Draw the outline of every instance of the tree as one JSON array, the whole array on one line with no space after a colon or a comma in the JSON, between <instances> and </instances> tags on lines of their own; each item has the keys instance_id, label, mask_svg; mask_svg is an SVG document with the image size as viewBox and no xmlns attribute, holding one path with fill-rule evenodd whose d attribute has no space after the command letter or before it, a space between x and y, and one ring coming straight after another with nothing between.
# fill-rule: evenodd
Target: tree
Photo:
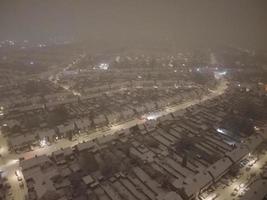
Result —
<instances>
[{"instance_id":1,"label":"tree","mask_svg":"<svg viewBox=\"0 0 267 200\"><path fill-rule=\"evenodd\" d=\"M191 149L194 145L194 139L190 137L186 136L182 138L180 138L182 139L178 141L175 146L176 146L176 151L183 151L187 149Z\"/></svg>"},{"instance_id":2,"label":"tree","mask_svg":"<svg viewBox=\"0 0 267 200\"><path fill-rule=\"evenodd\" d=\"M261 100L256 102L253 98L248 97L238 101L237 103L233 104L232 109L236 110L240 113L239 114L248 119L259 120L263 119L266 117L267 111L267 102L266 98L262 98Z\"/></svg>"},{"instance_id":3,"label":"tree","mask_svg":"<svg viewBox=\"0 0 267 200\"><path fill-rule=\"evenodd\" d=\"M85 171L87 171L91 173L97 171L99 168L99 166L95 158L93 153L85 151L84 151L80 153L79 158L79 162L81 166L81 168Z\"/></svg>"},{"instance_id":4,"label":"tree","mask_svg":"<svg viewBox=\"0 0 267 200\"><path fill-rule=\"evenodd\" d=\"M113 156L111 152L107 150L107 151L102 153L102 163L100 163L100 170L103 175L104 176L108 177L117 172L120 168L120 163L117 159L117 158Z\"/></svg>"},{"instance_id":5,"label":"tree","mask_svg":"<svg viewBox=\"0 0 267 200\"><path fill-rule=\"evenodd\" d=\"M204 73L195 71L193 72L192 73L191 77L194 82L198 84L203 85L207 84L209 81L213 81L215 80L213 75L210 73Z\"/></svg>"},{"instance_id":6,"label":"tree","mask_svg":"<svg viewBox=\"0 0 267 200\"><path fill-rule=\"evenodd\" d=\"M49 113L48 118L48 122L51 126L55 126L63 123L68 119L69 115L69 114L66 108L63 105L56 107L54 110Z\"/></svg>"},{"instance_id":7,"label":"tree","mask_svg":"<svg viewBox=\"0 0 267 200\"><path fill-rule=\"evenodd\" d=\"M13 126L10 130L11 133L17 133L21 132L21 126L17 125Z\"/></svg>"},{"instance_id":8,"label":"tree","mask_svg":"<svg viewBox=\"0 0 267 200\"><path fill-rule=\"evenodd\" d=\"M253 121L247 118L233 115L227 115L223 120L221 124L221 127L236 134L244 133L247 137L248 136L254 133L254 125Z\"/></svg>"},{"instance_id":9,"label":"tree","mask_svg":"<svg viewBox=\"0 0 267 200\"><path fill-rule=\"evenodd\" d=\"M39 126L40 121L38 117L34 116L27 116L24 122L25 126L27 129L31 129L36 127Z\"/></svg>"}]
</instances>

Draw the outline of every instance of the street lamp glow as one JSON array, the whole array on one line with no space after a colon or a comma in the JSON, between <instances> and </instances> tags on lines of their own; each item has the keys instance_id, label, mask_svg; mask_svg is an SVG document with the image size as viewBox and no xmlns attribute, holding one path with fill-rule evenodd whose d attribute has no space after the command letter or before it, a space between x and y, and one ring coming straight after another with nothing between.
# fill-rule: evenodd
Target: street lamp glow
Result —
<instances>
[{"instance_id":1,"label":"street lamp glow","mask_svg":"<svg viewBox=\"0 0 267 200\"><path fill-rule=\"evenodd\" d=\"M109 68L109 64L105 63L101 63L99 66L99 69L104 70L108 70Z\"/></svg>"},{"instance_id":2,"label":"street lamp glow","mask_svg":"<svg viewBox=\"0 0 267 200\"><path fill-rule=\"evenodd\" d=\"M225 134L225 130L220 128L217 128L216 130L218 133Z\"/></svg>"},{"instance_id":3,"label":"street lamp glow","mask_svg":"<svg viewBox=\"0 0 267 200\"><path fill-rule=\"evenodd\" d=\"M43 147L47 145L47 142L45 138L44 137L41 141L40 139L40 146Z\"/></svg>"},{"instance_id":4,"label":"street lamp glow","mask_svg":"<svg viewBox=\"0 0 267 200\"><path fill-rule=\"evenodd\" d=\"M254 130L257 131L261 130L256 126L254 126Z\"/></svg>"},{"instance_id":5,"label":"street lamp glow","mask_svg":"<svg viewBox=\"0 0 267 200\"><path fill-rule=\"evenodd\" d=\"M144 116L144 118L146 118L148 120L156 120L159 116L160 118L160 113L150 113Z\"/></svg>"},{"instance_id":6,"label":"street lamp glow","mask_svg":"<svg viewBox=\"0 0 267 200\"><path fill-rule=\"evenodd\" d=\"M74 91L73 90L73 94L76 96L81 96L81 93Z\"/></svg>"}]
</instances>

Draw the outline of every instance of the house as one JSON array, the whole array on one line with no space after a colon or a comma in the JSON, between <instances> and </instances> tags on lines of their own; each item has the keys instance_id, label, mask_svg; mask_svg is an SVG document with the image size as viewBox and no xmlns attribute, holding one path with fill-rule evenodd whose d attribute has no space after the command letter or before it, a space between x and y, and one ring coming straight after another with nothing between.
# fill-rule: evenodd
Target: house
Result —
<instances>
[{"instance_id":1,"label":"house","mask_svg":"<svg viewBox=\"0 0 267 200\"><path fill-rule=\"evenodd\" d=\"M107 114L107 118L110 124L113 124L119 122L121 117L120 114L121 113L115 112L111 112L113 113Z\"/></svg>"},{"instance_id":2,"label":"house","mask_svg":"<svg viewBox=\"0 0 267 200\"><path fill-rule=\"evenodd\" d=\"M138 105L140 106L135 106L135 110L136 110L138 114L142 114L146 112L146 107L142 105Z\"/></svg>"},{"instance_id":3,"label":"house","mask_svg":"<svg viewBox=\"0 0 267 200\"><path fill-rule=\"evenodd\" d=\"M167 106L168 104L168 102L162 99L161 99L156 102L159 108L162 108Z\"/></svg>"},{"instance_id":4,"label":"house","mask_svg":"<svg viewBox=\"0 0 267 200\"><path fill-rule=\"evenodd\" d=\"M107 122L106 117L102 114L100 114L96 116L93 118L94 123L96 127L100 127L107 124Z\"/></svg>"},{"instance_id":5,"label":"house","mask_svg":"<svg viewBox=\"0 0 267 200\"><path fill-rule=\"evenodd\" d=\"M168 114L166 115L160 116L157 120L161 122L172 120L173 120L173 119L172 115Z\"/></svg>"},{"instance_id":6,"label":"house","mask_svg":"<svg viewBox=\"0 0 267 200\"><path fill-rule=\"evenodd\" d=\"M214 179L214 181L220 180L218 179L220 178L229 170L233 163L232 162L229 158L225 157L221 159L216 162L206 169L212 176Z\"/></svg>"},{"instance_id":7,"label":"house","mask_svg":"<svg viewBox=\"0 0 267 200\"><path fill-rule=\"evenodd\" d=\"M5 121L3 126L5 126L11 129L16 126L20 126L20 122L18 120L12 119L11 120Z\"/></svg>"},{"instance_id":8,"label":"house","mask_svg":"<svg viewBox=\"0 0 267 200\"><path fill-rule=\"evenodd\" d=\"M153 111L156 107L156 105L152 102L148 103L146 103L145 106L146 107L148 111Z\"/></svg>"},{"instance_id":9,"label":"house","mask_svg":"<svg viewBox=\"0 0 267 200\"><path fill-rule=\"evenodd\" d=\"M35 195L37 199L42 199L46 197L48 195L57 193L56 187L54 186L53 179L54 179L60 175L58 170L52 166L49 167L45 170L44 170L39 166L38 165L33 168L28 169L23 171L23 173L25 180L27 184L31 184L31 186L29 194L29 196L33 190Z\"/></svg>"},{"instance_id":10,"label":"house","mask_svg":"<svg viewBox=\"0 0 267 200\"><path fill-rule=\"evenodd\" d=\"M181 185L181 183L179 181L175 180L172 184L176 189L183 188L185 193L189 198L190 199L196 196L204 188L208 187L212 182L212 177L209 173L204 171L205 172L200 172L197 174L193 176L191 176L187 178L183 181L183 185Z\"/></svg>"},{"instance_id":11,"label":"house","mask_svg":"<svg viewBox=\"0 0 267 200\"><path fill-rule=\"evenodd\" d=\"M126 109L128 110L124 110L123 109L122 114L125 120L129 120L133 118L135 114L133 110L131 109Z\"/></svg>"},{"instance_id":12,"label":"house","mask_svg":"<svg viewBox=\"0 0 267 200\"><path fill-rule=\"evenodd\" d=\"M64 137L66 137L68 133L73 132L75 127L74 128L74 123L67 123L69 124L64 124L57 126L58 132L58 133Z\"/></svg>"},{"instance_id":13,"label":"house","mask_svg":"<svg viewBox=\"0 0 267 200\"><path fill-rule=\"evenodd\" d=\"M237 144L235 149L230 152L228 152L224 155L228 157L232 160L232 161L236 163L236 162L240 161L243 157L249 153L249 151L247 147L242 144Z\"/></svg>"},{"instance_id":14,"label":"house","mask_svg":"<svg viewBox=\"0 0 267 200\"><path fill-rule=\"evenodd\" d=\"M88 141L86 142L77 144L76 147L76 149L80 152L85 150L89 150L94 148L95 146L96 148L96 143L92 141Z\"/></svg>"},{"instance_id":15,"label":"house","mask_svg":"<svg viewBox=\"0 0 267 200\"><path fill-rule=\"evenodd\" d=\"M56 137L56 131L53 129L48 129L44 130L38 131L36 133L41 141L43 138L44 138L48 140L50 142L54 141L54 140Z\"/></svg>"},{"instance_id":16,"label":"house","mask_svg":"<svg viewBox=\"0 0 267 200\"><path fill-rule=\"evenodd\" d=\"M66 147L68 148L61 149L56 151L52 153L52 157L57 161L59 161L69 157L73 154L73 151L71 147Z\"/></svg>"},{"instance_id":17,"label":"house","mask_svg":"<svg viewBox=\"0 0 267 200\"><path fill-rule=\"evenodd\" d=\"M109 134L111 135L107 135L102 137L98 137L97 139L97 143L98 145L102 145L112 141L118 138L118 135L114 134Z\"/></svg>"},{"instance_id":18,"label":"house","mask_svg":"<svg viewBox=\"0 0 267 200\"><path fill-rule=\"evenodd\" d=\"M86 177L85 175L82 179L85 185L89 185L93 183L94 182L94 178L93 180L92 176L88 175Z\"/></svg>"},{"instance_id":19,"label":"house","mask_svg":"<svg viewBox=\"0 0 267 200\"><path fill-rule=\"evenodd\" d=\"M85 131L89 129L91 126L91 122L92 124L91 120L87 118L85 118L81 119L75 120L75 123L77 127L80 131Z\"/></svg>"},{"instance_id":20,"label":"house","mask_svg":"<svg viewBox=\"0 0 267 200\"><path fill-rule=\"evenodd\" d=\"M156 200L183 200L182 197L175 192L171 191L171 192L166 193L168 194L159 195Z\"/></svg>"},{"instance_id":21,"label":"house","mask_svg":"<svg viewBox=\"0 0 267 200\"><path fill-rule=\"evenodd\" d=\"M9 143L11 148L15 150L24 148L28 147L36 141L36 135L34 134L31 134L27 135L20 135L12 137L9 137Z\"/></svg>"},{"instance_id":22,"label":"house","mask_svg":"<svg viewBox=\"0 0 267 200\"><path fill-rule=\"evenodd\" d=\"M150 121L146 121L144 124L144 126L145 126L147 131L149 132L155 130L158 122L155 120L148 120Z\"/></svg>"},{"instance_id":23,"label":"house","mask_svg":"<svg viewBox=\"0 0 267 200\"><path fill-rule=\"evenodd\" d=\"M31 159L26 160L22 160L20 163L20 167L22 168L22 172L23 171L36 167L43 167L41 166L47 163L52 163L52 161L47 157L49 156L43 155L41 156L35 157Z\"/></svg>"}]
</instances>

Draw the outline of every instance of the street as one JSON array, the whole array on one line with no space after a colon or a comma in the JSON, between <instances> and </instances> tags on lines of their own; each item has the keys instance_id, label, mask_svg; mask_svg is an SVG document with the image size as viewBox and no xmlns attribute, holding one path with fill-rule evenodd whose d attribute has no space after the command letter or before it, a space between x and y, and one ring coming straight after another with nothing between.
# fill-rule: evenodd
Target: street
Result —
<instances>
[{"instance_id":1,"label":"street","mask_svg":"<svg viewBox=\"0 0 267 200\"><path fill-rule=\"evenodd\" d=\"M249 163L243 167L240 171L241 176L237 179L231 182L230 185L225 187L221 186L217 187L214 192L213 192L207 197L202 200L206 200L232 200L236 200L240 198L245 193L248 188L246 187L254 180L255 180L260 177L260 173L262 172L261 168L267 161L267 153L265 150L265 153L260 155L257 161L250 167L250 171L245 168L249 167ZM215 195L217 195L217 198L214 198Z\"/></svg>"},{"instance_id":2,"label":"street","mask_svg":"<svg viewBox=\"0 0 267 200\"><path fill-rule=\"evenodd\" d=\"M105 131L98 131L93 133L89 135L85 133L81 134L75 141L70 141L66 139L62 139L54 143L49 146L45 146L41 148L37 148L34 150L29 152L18 154L9 154L7 149L8 149L7 143L5 138L0 134L0 137L2 156L0 159L0 171L3 171L8 180L11 185L11 192L13 196L14 200L21 200L23 196L27 194L26 183L23 189L19 187L19 182L15 174L15 170L19 170L19 158L23 157L27 159L33 158L36 155L40 156L45 154L49 155L53 152L62 148L71 147L81 142L86 141L92 140L99 137L106 135L113 134L119 130L129 128L135 125L144 123L146 121L137 118L130 121L126 122L122 124L112 126L109 130ZM164 110L159 112L158 116L162 116L188 107L213 98L219 95L223 94L227 87L227 81L221 81L216 90L213 91L209 94L205 96L201 99L197 99L190 101L185 102L175 106L167 108Z\"/></svg>"}]
</instances>

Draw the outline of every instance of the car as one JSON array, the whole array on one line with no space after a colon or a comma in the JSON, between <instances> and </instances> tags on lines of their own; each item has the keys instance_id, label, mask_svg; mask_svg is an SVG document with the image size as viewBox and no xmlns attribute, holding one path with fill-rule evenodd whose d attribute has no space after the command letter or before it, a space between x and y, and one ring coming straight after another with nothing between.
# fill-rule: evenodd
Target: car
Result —
<instances>
[{"instance_id":1,"label":"car","mask_svg":"<svg viewBox=\"0 0 267 200\"><path fill-rule=\"evenodd\" d=\"M208 191L209 193L214 191L213 190L212 188L208 188Z\"/></svg>"},{"instance_id":2,"label":"car","mask_svg":"<svg viewBox=\"0 0 267 200\"><path fill-rule=\"evenodd\" d=\"M241 168L245 166L247 164L245 162L241 162L239 166L241 167Z\"/></svg>"},{"instance_id":3,"label":"car","mask_svg":"<svg viewBox=\"0 0 267 200\"><path fill-rule=\"evenodd\" d=\"M16 170L15 173L16 176L19 176L20 173L19 170Z\"/></svg>"},{"instance_id":4,"label":"car","mask_svg":"<svg viewBox=\"0 0 267 200\"><path fill-rule=\"evenodd\" d=\"M20 182L19 185L20 188L23 188L24 187L24 183L22 182Z\"/></svg>"},{"instance_id":5,"label":"car","mask_svg":"<svg viewBox=\"0 0 267 200\"><path fill-rule=\"evenodd\" d=\"M237 191L235 191L231 193L231 196L236 196L237 195Z\"/></svg>"},{"instance_id":6,"label":"car","mask_svg":"<svg viewBox=\"0 0 267 200\"><path fill-rule=\"evenodd\" d=\"M10 189L11 187L10 183L6 183L5 186L6 188Z\"/></svg>"},{"instance_id":7,"label":"car","mask_svg":"<svg viewBox=\"0 0 267 200\"><path fill-rule=\"evenodd\" d=\"M22 181L22 177L18 176L17 179L18 181Z\"/></svg>"},{"instance_id":8,"label":"car","mask_svg":"<svg viewBox=\"0 0 267 200\"><path fill-rule=\"evenodd\" d=\"M24 157L20 157L19 160L20 161L24 160L25 158Z\"/></svg>"},{"instance_id":9,"label":"car","mask_svg":"<svg viewBox=\"0 0 267 200\"><path fill-rule=\"evenodd\" d=\"M255 159L253 160L249 163L250 168L251 167L258 161Z\"/></svg>"},{"instance_id":10,"label":"car","mask_svg":"<svg viewBox=\"0 0 267 200\"><path fill-rule=\"evenodd\" d=\"M7 195L9 196L12 196L12 191L10 189Z\"/></svg>"}]
</instances>

